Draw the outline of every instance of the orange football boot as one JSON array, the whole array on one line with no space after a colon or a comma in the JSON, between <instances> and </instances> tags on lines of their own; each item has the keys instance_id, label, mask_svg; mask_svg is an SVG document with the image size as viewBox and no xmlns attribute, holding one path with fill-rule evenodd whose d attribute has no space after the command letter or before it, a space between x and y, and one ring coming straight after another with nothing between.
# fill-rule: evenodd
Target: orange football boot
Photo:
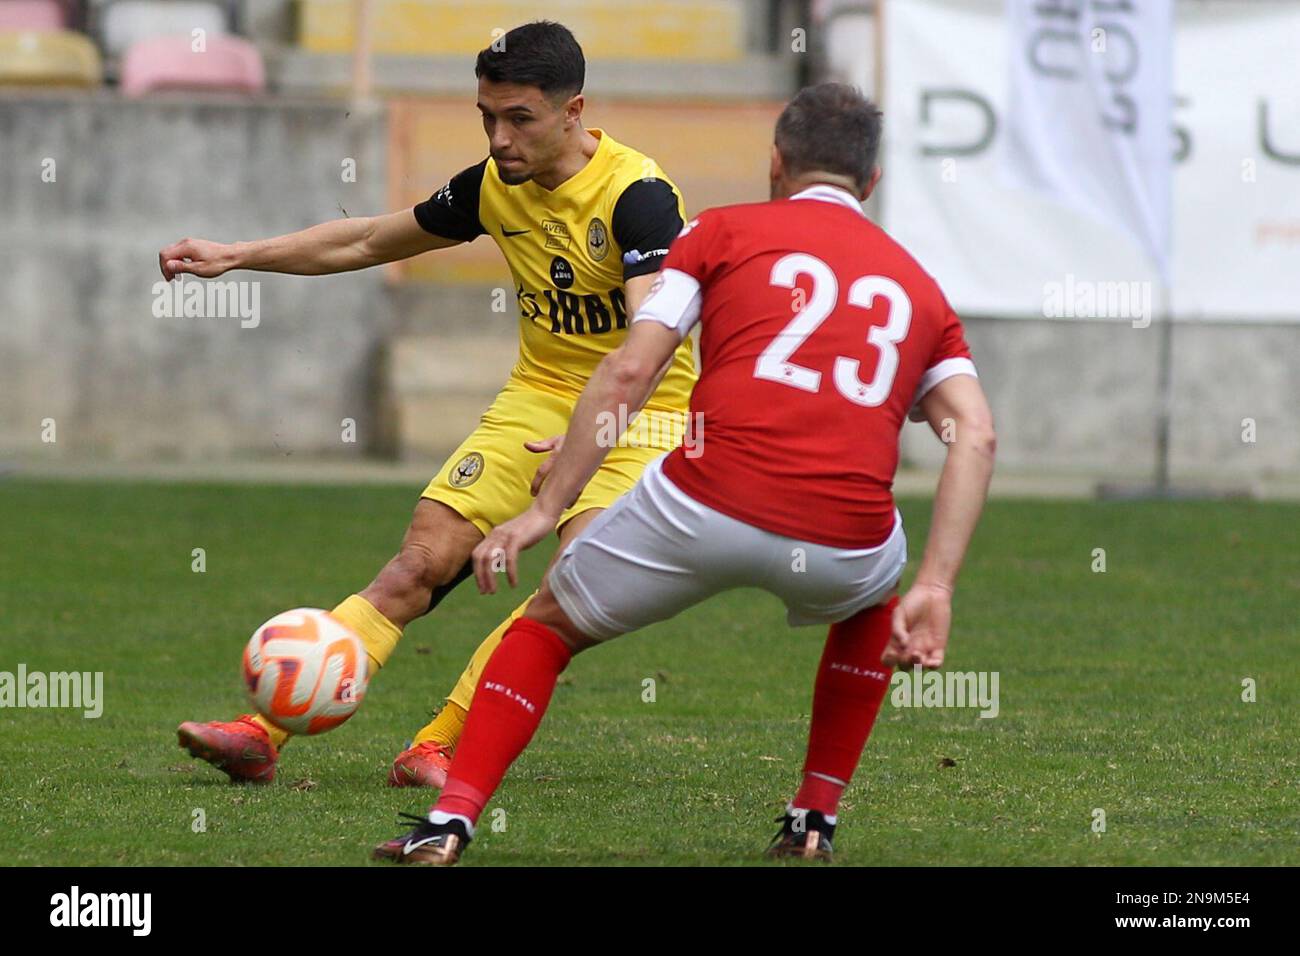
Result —
<instances>
[{"instance_id":1,"label":"orange football boot","mask_svg":"<svg viewBox=\"0 0 1300 956\"><path fill-rule=\"evenodd\" d=\"M453 747L430 740L412 746L396 757L388 777L388 785L394 787L427 787L439 789L445 786L453 752Z\"/></svg>"},{"instance_id":2,"label":"orange football boot","mask_svg":"<svg viewBox=\"0 0 1300 956\"><path fill-rule=\"evenodd\" d=\"M278 753L266 731L253 719L253 715L242 715L233 721L201 723L189 721L182 723L178 729L179 744L193 756L209 763L226 773L233 782L270 783L274 778Z\"/></svg>"}]
</instances>

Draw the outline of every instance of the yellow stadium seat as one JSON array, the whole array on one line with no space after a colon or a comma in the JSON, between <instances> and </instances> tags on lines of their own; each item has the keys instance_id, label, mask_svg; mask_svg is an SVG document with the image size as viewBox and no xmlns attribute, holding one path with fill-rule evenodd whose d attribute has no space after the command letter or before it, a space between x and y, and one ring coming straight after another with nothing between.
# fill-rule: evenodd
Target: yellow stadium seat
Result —
<instances>
[{"instance_id":1,"label":"yellow stadium seat","mask_svg":"<svg viewBox=\"0 0 1300 956\"><path fill-rule=\"evenodd\" d=\"M84 35L69 31L38 32L34 31L0 32L0 85L30 85L99 86L103 75L100 56L94 44Z\"/></svg>"},{"instance_id":2,"label":"yellow stadium seat","mask_svg":"<svg viewBox=\"0 0 1300 956\"><path fill-rule=\"evenodd\" d=\"M744 53L743 5L737 0L659 0L636 5L631 16L626 3L607 0L569 0L547 12L573 30L588 59L727 61L739 59ZM439 56L473 54L493 42L493 28L502 30L539 18L538 3L515 0L375 0L373 27L373 53ZM299 0L299 45L306 50L319 53L345 53L353 49L354 7L351 0Z\"/></svg>"}]
</instances>

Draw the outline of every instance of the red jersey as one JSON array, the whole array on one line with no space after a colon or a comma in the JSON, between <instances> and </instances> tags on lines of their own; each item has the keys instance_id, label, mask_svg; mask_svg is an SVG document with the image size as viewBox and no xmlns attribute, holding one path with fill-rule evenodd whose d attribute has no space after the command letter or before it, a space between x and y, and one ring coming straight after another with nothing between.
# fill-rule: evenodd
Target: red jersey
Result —
<instances>
[{"instance_id":1,"label":"red jersey","mask_svg":"<svg viewBox=\"0 0 1300 956\"><path fill-rule=\"evenodd\" d=\"M853 195L831 186L815 186L789 199L712 209L686 225L671 247L663 268L662 299L686 304L678 326L684 334L697 313L701 324L701 374L691 399L691 419L698 429L664 461L664 473L688 495L718 511L773 533L840 548L871 548L887 540L896 522L892 492L901 429L912 407L928 389L952 374L976 374L960 323L935 282L903 248L865 216ZM664 320L664 301L651 308L655 293L640 318Z\"/></svg>"}]
</instances>

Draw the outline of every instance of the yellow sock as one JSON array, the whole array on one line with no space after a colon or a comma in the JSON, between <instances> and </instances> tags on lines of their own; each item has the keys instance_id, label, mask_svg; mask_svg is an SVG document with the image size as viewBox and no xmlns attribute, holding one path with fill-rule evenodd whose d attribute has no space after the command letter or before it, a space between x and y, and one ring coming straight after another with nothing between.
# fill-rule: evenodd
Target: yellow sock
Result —
<instances>
[{"instance_id":1,"label":"yellow sock","mask_svg":"<svg viewBox=\"0 0 1300 956\"><path fill-rule=\"evenodd\" d=\"M292 734L277 727L265 718L259 714L252 714L253 721L263 728L268 734L277 751L285 744Z\"/></svg>"},{"instance_id":2,"label":"yellow sock","mask_svg":"<svg viewBox=\"0 0 1300 956\"><path fill-rule=\"evenodd\" d=\"M366 649L370 664L369 674L371 678L383 667L395 648L402 634L402 629L382 615L371 603L358 593L348 597L335 608L330 613L354 631L361 639Z\"/></svg>"},{"instance_id":3,"label":"yellow sock","mask_svg":"<svg viewBox=\"0 0 1300 956\"><path fill-rule=\"evenodd\" d=\"M356 633L361 639L366 649L370 666L368 675L372 678L380 670L393 651L402 633L401 629L386 618L365 599L359 595L353 594L338 605L331 613ZM278 752L293 735L277 727L258 713L252 719L267 732Z\"/></svg>"},{"instance_id":4,"label":"yellow sock","mask_svg":"<svg viewBox=\"0 0 1300 956\"><path fill-rule=\"evenodd\" d=\"M453 748L457 743L478 682L492 654L500 643L510 625L521 616L528 604L537 593L533 592L492 632L479 645L452 692L446 699L446 705L433 720L417 733L413 742L418 744L429 739Z\"/></svg>"},{"instance_id":5,"label":"yellow sock","mask_svg":"<svg viewBox=\"0 0 1300 956\"><path fill-rule=\"evenodd\" d=\"M413 745L429 741L454 748L463 729L468 711L449 699L434 719L417 733L413 741Z\"/></svg>"}]
</instances>

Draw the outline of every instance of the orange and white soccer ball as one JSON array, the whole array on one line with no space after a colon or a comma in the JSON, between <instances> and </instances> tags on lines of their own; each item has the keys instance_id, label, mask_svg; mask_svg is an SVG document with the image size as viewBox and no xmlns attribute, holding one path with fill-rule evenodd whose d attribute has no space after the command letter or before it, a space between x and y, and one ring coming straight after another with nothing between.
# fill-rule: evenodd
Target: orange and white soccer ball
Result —
<instances>
[{"instance_id":1,"label":"orange and white soccer ball","mask_svg":"<svg viewBox=\"0 0 1300 956\"><path fill-rule=\"evenodd\" d=\"M323 609L300 608L280 613L259 627L245 647L242 665L244 680L254 707L264 717L281 729L300 735L320 734L336 727L348 719L359 706L367 689L369 661L362 640L350 629Z\"/></svg>"}]
</instances>

